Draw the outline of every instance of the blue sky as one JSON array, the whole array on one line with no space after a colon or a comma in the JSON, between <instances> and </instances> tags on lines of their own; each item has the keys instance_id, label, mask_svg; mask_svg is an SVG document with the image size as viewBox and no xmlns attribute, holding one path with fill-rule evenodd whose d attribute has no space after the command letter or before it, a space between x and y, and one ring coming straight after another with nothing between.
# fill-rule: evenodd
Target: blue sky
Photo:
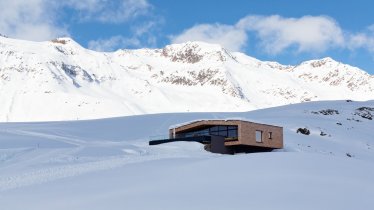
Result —
<instances>
[{"instance_id":1,"label":"blue sky","mask_svg":"<svg viewBox=\"0 0 374 210\"><path fill-rule=\"evenodd\" d=\"M253 1L245 0L192 0L186 1L164 0L67 0L63 1L43 0L0 0L0 33L16 38L39 41L47 40L62 36L69 36L85 47L101 51L111 51L121 48L140 48L144 47L159 48L168 44L184 42L190 40L197 40L220 44L232 51L240 51L262 60L273 60L285 64L296 64L308 59L316 59L329 56L336 60L357 66L374 75L374 14L372 10L374 3L368 0L358 0L354 1L342 0L315 0L311 1L283 0L257 0Z\"/></svg>"}]
</instances>

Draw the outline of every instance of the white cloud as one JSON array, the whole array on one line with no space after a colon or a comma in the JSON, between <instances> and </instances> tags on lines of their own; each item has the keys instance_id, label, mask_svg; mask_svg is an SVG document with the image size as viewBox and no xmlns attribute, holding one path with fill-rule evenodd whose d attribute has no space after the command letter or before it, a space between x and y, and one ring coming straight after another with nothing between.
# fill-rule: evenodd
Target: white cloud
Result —
<instances>
[{"instance_id":1,"label":"white cloud","mask_svg":"<svg viewBox=\"0 0 374 210\"><path fill-rule=\"evenodd\" d=\"M68 0L64 1L54 0L0 0L0 8L2 8L0 14L0 33L15 38L39 41L49 40L61 36L69 36L68 28L70 24L62 22L63 15L67 15L65 8L73 10L72 16L82 21L87 21L107 23L121 23L129 21L140 16L148 16L152 7L146 0Z\"/></svg>"},{"instance_id":2,"label":"white cloud","mask_svg":"<svg viewBox=\"0 0 374 210\"><path fill-rule=\"evenodd\" d=\"M66 28L56 25L54 21L54 15L51 9L54 5L45 0L30 0L26 1L22 0L0 0L0 8L2 8L0 14L0 32L8 36L16 38L34 40L40 41L47 40L60 36L68 35Z\"/></svg>"},{"instance_id":3,"label":"white cloud","mask_svg":"<svg viewBox=\"0 0 374 210\"><path fill-rule=\"evenodd\" d=\"M132 27L131 32L132 30L132 36L128 37L118 35L105 39L91 40L88 44L88 48L97 51L112 51L116 50L120 48L138 48L147 46L148 47L152 47L156 46L157 39L155 31L158 27L161 22L151 21Z\"/></svg>"},{"instance_id":4,"label":"white cloud","mask_svg":"<svg viewBox=\"0 0 374 210\"><path fill-rule=\"evenodd\" d=\"M322 52L333 47L345 47L345 39L343 31L333 19L325 16L306 16L299 18L285 18L277 15L269 16L259 16L251 15L240 19L237 23L232 25L212 24L203 24L197 25L185 30L179 35L171 36L171 43L177 43L191 41L202 41L220 44L232 51L242 50L247 44L249 35L257 38L259 42L252 44L262 48L263 51L270 54L277 54L282 52L291 48L295 48L297 52Z\"/></svg>"},{"instance_id":5,"label":"white cloud","mask_svg":"<svg viewBox=\"0 0 374 210\"><path fill-rule=\"evenodd\" d=\"M359 48L363 48L366 49L371 52L374 53L374 25L368 26L366 31L352 34L350 34L348 39L347 40L347 46L350 50L354 50Z\"/></svg>"},{"instance_id":6,"label":"white cloud","mask_svg":"<svg viewBox=\"0 0 374 210\"><path fill-rule=\"evenodd\" d=\"M247 36L246 32L242 29L235 26L218 24L200 24L188 29L184 31L180 34L176 36L171 36L171 43L180 43L190 41L202 41L210 43L217 43L228 49L232 51L238 51L242 50L245 46L247 42Z\"/></svg>"},{"instance_id":7,"label":"white cloud","mask_svg":"<svg viewBox=\"0 0 374 210\"><path fill-rule=\"evenodd\" d=\"M148 46L155 46L157 41L156 37L153 33L158 26L163 23L163 18L160 17L154 18L151 11L152 5L145 0L118 0L114 1L108 0L82 0L80 1L70 0L65 2L68 6L73 7L80 12L80 21L97 21L105 23L121 23L129 21L141 16L148 17L147 20L130 27L131 35L128 37L120 35L89 41L87 48L98 51L113 51L122 48L134 48Z\"/></svg>"},{"instance_id":8,"label":"white cloud","mask_svg":"<svg viewBox=\"0 0 374 210\"><path fill-rule=\"evenodd\" d=\"M82 0L78 1L74 0L68 0L66 1L60 1L62 5L73 8L79 12L79 17L81 21L97 21L105 23L119 23L126 22L139 16L147 15L149 11L152 6L145 0Z\"/></svg>"},{"instance_id":9,"label":"white cloud","mask_svg":"<svg viewBox=\"0 0 374 210\"><path fill-rule=\"evenodd\" d=\"M290 47L296 47L298 52L322 52L332 47L344 47L344 38L342 29L339 26L333 19L325 16L304 16L300 18L286 18L276 15L272 16L248 16L243 18L235 25L246 30L255 32L260 41L261 45L266 52L273 54L279 53Z\"/></svg>"},{"instance_id":10,"label":"white cloud","mask_svg":"<svg viewBox=\"0 0 374 210\"><path fill-rule=\"evenodd\" d=\"M102 51L107 52L116 50L119 47L125 48L128 47L138 47L141 45L141 41L137 38L128 38L121 36L114 36L107 39L103 39L93 40L89 41L88 46L88 48L97 51Z\"/></svg>"},{"instance_id":11,"label":"white cloud","mask_svg":"<svg viewBox=\"0 0 374 210\"><path fill-rule=\"evenodd\" d=\"M105 6L105 0L78 0L80 1L74 0L67 0L63 1L59 1L57 4L61 6L64 6L72 8L79 11L85 11L89 13L91 13L102 10Z\"/></svg>"},{"instance_id":12,"label":"white cloud","mask_svg":"<svg viewBox=\"0 0 374 210\"><path fill-rule=\"evenodd\" d=\"M353 50L357 48L365 47L365 45L369 42L367 41L371 39L365 34L363 33L358 33L350 36L350 41L348 45L349 48Z\"/></svg>"}]
</instances>

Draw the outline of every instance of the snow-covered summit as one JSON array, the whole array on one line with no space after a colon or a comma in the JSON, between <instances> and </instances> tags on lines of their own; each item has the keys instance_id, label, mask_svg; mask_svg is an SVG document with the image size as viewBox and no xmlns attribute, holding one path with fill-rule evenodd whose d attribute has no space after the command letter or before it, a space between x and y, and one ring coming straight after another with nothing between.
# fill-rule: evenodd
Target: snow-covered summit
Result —
<instances>
[{"instance_id":1,"label":"snow-covered summit","mask_svg":"<svg viewBox=\"0 0 374 210\"><path fill-rule=\"evenodd\" d=\"M178 44L169 45L162 49L162 55L166 57L170 57L171 61L175 62L196 63L202 61L203 59L209 62L215 61L219 61L223 62L232 57L232 55L225 49L221 46L217 44L212 44L196 41L192 41L194 42L189 42Z\"/></svg>"},{"instance_id":2,"label":"snow-covered summit","mask_svg":"<svg viewBox=\"0 0 374 210\"><path fill-rule=\"evenodd\" d=\"M244 111L306 101L344 99L363 100L374 99L374 77L359 69L327 58L319 60L307 61L295 66L283 65L275 62L261 61L242 53L228 51L219 45L200 42L190 42L168 45L161 49L121 50L103 53L85 49L73 40L67 37L44 42L33 42L0 37L0 95L2 103L0 103L0 121L28 121L88 119L149 113L172 112L229 111Z\"/></svg>"}]
</instances>

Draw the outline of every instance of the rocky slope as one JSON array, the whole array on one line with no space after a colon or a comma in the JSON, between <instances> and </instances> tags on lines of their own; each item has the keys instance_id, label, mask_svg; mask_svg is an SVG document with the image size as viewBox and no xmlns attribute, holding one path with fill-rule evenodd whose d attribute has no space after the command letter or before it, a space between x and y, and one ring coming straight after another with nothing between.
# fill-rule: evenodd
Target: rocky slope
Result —
<instances>
[{"instance_id":1,"label":"rocky slope","mask_svg":"<svg viewBox=\"0 0 374 210\"><path fill-rule=\"evenodd\" d=\"M120 50L109 53L95 52L84 48L69 38L62 38L45 42L31 42L0 37L0 121L32 121L88 119L149 113L172 112L229 111L242 111L308 101L341 99L364 100L374 99L374 77L359 69L327 58L303 62L296 66L287 66L272 62L264 62L238 52L229 52L220 46L199 42L189 42L181 44L169 45L161 49Z\"/></svg>"}]
</instances>

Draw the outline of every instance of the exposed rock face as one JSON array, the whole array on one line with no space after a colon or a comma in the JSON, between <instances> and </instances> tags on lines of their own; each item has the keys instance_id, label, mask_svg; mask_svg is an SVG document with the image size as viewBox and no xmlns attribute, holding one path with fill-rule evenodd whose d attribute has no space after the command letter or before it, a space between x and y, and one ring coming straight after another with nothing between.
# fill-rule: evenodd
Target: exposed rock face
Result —
<instances>
[{"instance_id":1,"label":"exposed rock face","mask_svg":"<svg viewBox=\"0 0 374 210\"><path fill-rule=\"evenodd\" d=\"M306 128L298 128L296 132L296 133L300 133L306 135L310 135L310 130Z\"/></svg>"},{"instance_id":2,"label":"exposed rock face","mask_svg":"<svg viewBox=\"0 0 374 210\"><path fill-rule=\"evenodd\" d=\"M372 107L361 107L357 109L356 110L355 115L357 115L363 118L370 120L372 120L374 116L374 108Z\"/></svg>"},{"instance_id":3,"label":"exposed rock face","mask_svg":"<svg viewBox=\"0 0 374 210\"><path fill-rule=\"evenodd\" d=\"M62 39L54 39L52 40L51 41L51 42L56 43L62 44L66 44L68 42L66 40Z\"/></svg>"},{"instance_id":4,"label":"exposed rock face","mask_svg":"<svg viewBox=\"0 0 374 210\"><path fill-rule=\"evenodd\" d=\"M162 54L164 57L171 58L169 59L173 62L178 62L189 63L193 64L199 62L203 57L203 55L198 54L199 50L199 45L195 44L192 45L188 44L185 47L176 51L170 46L166 47L162 50Z\"/></svg>"},{"instance_id":5,"label":"exposed rock face","mask_svg":"<svg viewBox=\"0 0 374 210\"><path fill-rule=\"evenodd\" d=\"M317 111L312 111L313 114L317 114L328 115L338 115L339 113L339 111L334 109L327 109L323 110Z\"/></svg>"}]
</instances>

